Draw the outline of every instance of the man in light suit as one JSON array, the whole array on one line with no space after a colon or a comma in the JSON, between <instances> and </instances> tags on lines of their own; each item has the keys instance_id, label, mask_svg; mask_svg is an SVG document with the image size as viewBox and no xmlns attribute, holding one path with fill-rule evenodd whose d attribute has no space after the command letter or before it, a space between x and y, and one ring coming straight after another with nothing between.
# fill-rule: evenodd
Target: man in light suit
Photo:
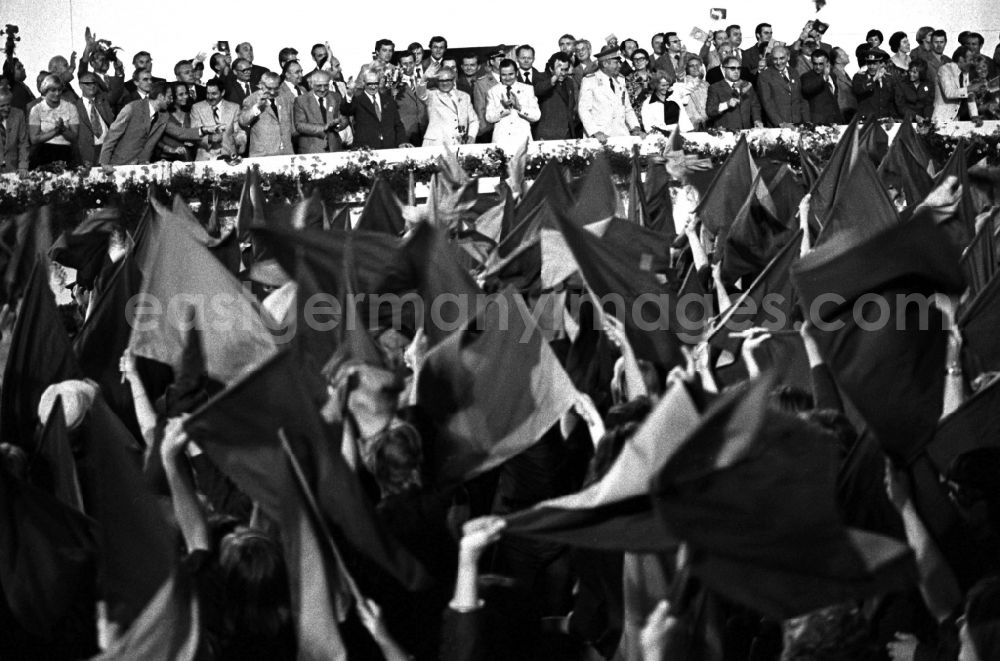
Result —
<instances>
[{"instance_id":1,"label":"man in light suit","mask_svg":"<svg viewBox=\"0 0 1000 661\"><path fill-rule=\"evenodd\" d=\"M628 98L624 77L619 75L620 63L618 48L607 47L598 54L599 71L584 77L580 87L578 113L586 135L598 139L602 144L610 137L632 135L644 135L638 118Z\"/></svg>"},{"instance_id":2,"label":"man in light suit","mask_svg":"<svg viewBox=\"0 0 1000 661\"><path fill-rule=\"evenodd\" d=\"M240 127L248 131L248 156L252 157L294 154L293 139L296 134L294 127L291 104L284 103L278 97L281 82L279 75L267 71L261 78L260 89L254 92L243 101L238 122Z\"/></svg>"},{"instance_id":3,"label":"man in light suit","mask_svg":"<svg viewBox=\"0 0 1000 661\"><path fill-rule=\"evenodd\" d=\"M304 84L303 77L303 69L299 61L293 59L285 62L282 66L282 72L281 77L282 83L279 89L279 97L289 104L293 104L295 99L307 92L307 88Z\"/></svg>"},{"instance_id":4,"label":"man in light suit","mask_svg":"<svg viewBox=\"0 0 1000 661\"><path fill-rule=\"evenodd\" d=\"M342 98L338 92L330 89L331 79L329 72L317 71L310 75L309 82L311 91L296 98L294 102L294 116L295 128L299 135L298 152L302 154L335 152L343 150L344 146L338 132L347 125L347 120L340 113Z\"/></svg>"},{"instance_id":5,"label":"man in light suit","mask_svg":"<svg viewBox=\"0 0 1000 661\"><path fill-rule=\"evenodd\" d=\"M16 172L23 175L28 172L29 143L28 132L24 112L12 106L13 96L11 92L4 88L0 88L0 134L2 141L0 145L0 174Z\"/></svg>"},{"instance_id":6,"label":"man in light suit","mask_svg":"<svg viewBox=\"0 0 1000 661\"><path fill-rule=\"evenodd\" d=\"M935 99L932 120L936 122L945 122L958 120L967 113L969 120L978 116L978 109L973 95L982 88L983 82L970 83L969 78L972 63L967 49L963 46L956 49L954 61L942 64L939 69L934 87L935 91Z\"/></svg>"},{"instance_id":7,"label":"man in light suit","mask_svg":"<svg viewBox=\"0 0 1000 661\"><path fill-rule=\"evenodd\" d=\"M428 126L423 139L423 146L451 145L466 144L474 140L478 132L478 120L471 99L467 93L455 89L456 70L445 67L438 72L438 89L428 90L426 102L428 115Z\"/></svg>"},{"instance_id":8,"label":"man in light suit","mask_svg":"<svg viewBox=\"0 0 1000 661\"><path fill-rule=\"evenodd\" d=\"M790 55L789 50L783 46L778 46L772 50L773 67L768 67L758 78L757 91L764 115L769 126L774 128L785 127L810 121L809 108L802 94L800 77L797 71L788 67Z\"/></svg>"},{"instance_id":9,"label":"man in light suit","mask_svg":"<svg viewBox=\"0 0 1000 661\"><path fill-rule=\"evenodd\" d=\"M80 121L77 137L76 146L80 162L90 167L95 166L99 161L100 153L103 147L104 137L115 120L115 115L104 93L100 80L96 74L89 72L81 73L78 79L82 95L75 103Z\"/></svg>"},{"instance_id":10,"label":"man in light suit","mask_svg":"<svg viewBox=\"0 0 1000 661\"><path fill-rule=\"evenodd\" d=\"M134 101L124 107L108 130L99 158L100 166L130 165L148 163L158 142L165 132L174 138L183 141L197 141L208 132L205 127L197 128L184 128L175 123L168 122L166 110L173 100L170 89L165 83L153 83L147 98Z\"/></svg>"},{"instance_id":11,"label":"man in light suit","mask_svg":"<svg viewBox=\"0 0 1000 661\"><path fill-rule=\"evenodd\" d=\"M395 100L390 94L380 91L381 77L378 72L370 70L365 72L362 82L362 92L357 92L341 104L341 113L354 118L354 148L391 149L401 147L413 147L406 140L406 135Z\"/></svg>"},{"instance_id":12,"label":"man in light suit","mask_svg":"<svg viewBox=\"0 0 1000 661\"><path fill-rule=\"evenodd\" d=\"M761 108L757 96L749 82L741 79L740 73L742 68L738 59L734 55L723 59L722 69L726 78L711 85L707 93L706 110L711 126L736 131L762 127Z\"/></svg>"},{"instance_id":13,"label":"man in light suit","mask_svg":"<svg viewBox=\"0 0 1000 661\"><path fill-rule=\"evenodd\" d=\"M244 152L246 148L246 134L238 125L239 105L223 99L222 84L214 78L205 85L206 99L193 105L190 114L192 128L205 128L212 131L201 139L194 160L215 160L221 156L227 158Z\"/></svg>"},{"instance_id":14,"label":"man in light suit","mask_svg":"<svg viewBox=\"0 0 1000 661\"><path fill-rule=\"evenodd\" d=\"M540 120L540 112L533 88L517 80L517 65L513 60L505 59L500 64L499 72L500 84L490 88L487 94L486 120L493 123L493 143L500 145L512 153L524 143L531 141L531 124Z\"/></svg>"}]
</instances>

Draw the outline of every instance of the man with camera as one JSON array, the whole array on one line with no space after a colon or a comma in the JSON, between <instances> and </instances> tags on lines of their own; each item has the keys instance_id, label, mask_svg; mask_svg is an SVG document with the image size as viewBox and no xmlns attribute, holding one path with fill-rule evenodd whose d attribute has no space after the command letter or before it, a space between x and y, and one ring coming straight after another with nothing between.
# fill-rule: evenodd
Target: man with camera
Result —
<instances>
[{"instance_id":1,"label":"man with camera","mask_svg":"<svg viewBox=\"0 0 1000 661\"><path fill-rule=\"evenodd\" d=\"M603 145L609 137L633 135L644 136L639 120L629 99L626 88L625 78L619 74L620 60L619 50L615 47L607 47L597 55L599 70L584 77L580 86L579 99L579 116L586 136L598 139Z\"/></svg>"},{"instance_id":2,"label":"man with camera","mask_svg":"<svg viewBox=\"0 0 1000 661\"><path fill-rule=\"evenodd\" d=\"M98 40L95 34L87 27L85 31L85 47L80 59L78 77L81 81L88 70L92 71L100 81L100 91L104 96L112 109L117 108L124 92L124 66L118 58L117 53L120 49L112 46L109 40ZM115 73L108 73L113 64Z\"/></svg>"}]
</instances>

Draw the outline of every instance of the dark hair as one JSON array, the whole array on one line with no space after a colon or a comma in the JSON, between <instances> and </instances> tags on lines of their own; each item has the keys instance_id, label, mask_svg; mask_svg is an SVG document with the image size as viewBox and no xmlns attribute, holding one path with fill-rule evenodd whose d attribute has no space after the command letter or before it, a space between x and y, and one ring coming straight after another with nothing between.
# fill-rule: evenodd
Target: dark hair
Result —
<instances>
[{"instance_id":1,"label":"dark hair","mask_svg":"<svg viewBox=\"0 0 1000 661\"><path fill-rule=\"evenodd\" d=\"M638 54L644 55L647 59L648 61L649 57L649 52L642 48L638 48L633 52L631 57L633 58Z\"/></svg>"},{"instance_id":2,"label":"dark hair","mask_svg":"<svg viewBox=\"0 0 1000 661\"><path fill-rule=\"evenodd\" d=\"M740 64L740 60L735 56L730 56L723 58L719 65L724 68L732 62L737 62L735 63Z\"/></svg>"},{"instance_id":3,"label":"dark hair","mask_svg":"<svg viewBox=\"0 0 1000 661\"><path fill-rule=\"evenodd\" d=\"M983 659L993 659L1000 655L1000 606L1000 578L993 576L980 580L969 592L966 601L965 611L966 623L969 635L978 658Z\"/></svg>"},{"instance_id":4,"label":"dark hair","mask_svg":"<svg viewBox=\"0 0 1000 661\"><path fill-rule=\"evenodd\" d=\"M422 486L421 469L423 462L422 438L413 424L403 423L388 430L377 440L373 453L373 474L384 494L397 494Z\"/></svg>"},{"instance_id":5,"label":"dark hair","mask_svg":"<svg viewBox=\"0 0 1000 661\"><path fill-rule=\"evenodd\" d=\"M561 51L557 51L551 55L546 64L546 71L550 72L554 71L554 65L557 61L571 64L572 61L569 55Z\"/></svg>"},{"instance_id":6,"label":"dark hair","mask_svg":"<svg viewBox=\"0 0 1000 661\"><path fill-rule=\"evenodd\" d=\"M924 26L919 28L916 34L916 38L917 42L922 42L929 34L932 35L935 30L932 26Z\"/></svg>"},{"instance_id":7,"label":"dark hair","mask_svg":"<svg viewBox=\"0 0 1000 661\"><path fill-rule=\"evenodd\" d=\"M945 30L941 29L935 29L932 33L932 38L943 37L947 40L947 34Z\"/></svg>"},{"instance_id":8,"label":"dark hair","mask_svg":"<svg viewBox=\"0 0 1000 661\"><path fill-rule=\"evenodd\" d=\"M291 57L291 59L295 59L297 57L298 53L297 49L290 47L285 47L280 50L278 54L278 59L280 63L285 57Z\"/></svg>"},{"instance_id":9,"label":"dark hair","mask_svg":"<svg viewBox=\"0 0 1000 661\"><path fill-rule=\"evenodd\" d=\"M224 92L223 83L218 79L209 79L205 84L206 90L209 86L216 88L219 92Z\"/></svg>"},{"instance_id":10,"label":"dark hair","mask_svg":"<svg viewBox=\"0 0 1000 661\"><path fill-rule=\"evenodd\" d=\"M213 71L217 71L216 66L216 62L224 63L225 59L225 55L217 52L212 55L210 59L210 66Z\"/></svg>"},{"instance_id":11,"label":"dark hair","mask_svg":"<svg viewBox=\"0 0 1000 661\"><path fill-rule=\"evenodd\" d=\"M574 41L575 43L576 39L572 34L566 33L559 37L558 41L562 41L564 39L570 39Z\"/></svg>"},{"instance_id":12,"label":"dark hair","mask_svg":"<svg viewBox=\"0 0 1000 661\"><path fill-rule=\"evenodd\" d=\"M799 387L788 385L781 385L772 390L769 394L769 398L770 404L779 410L789 413L801 413L814 408L814 401L811 393Z\"/></svg>"},{"instance_id":13,"label":"dark hair","mask_svg":"<svg viewBox=\"0 0 1000 661\"><path fill-rule=\"evenodd\" d=\"M310 54L318 48L322 48L326 49L326 45L321 43L317 43L312 46L310 50Z\"/></svg>"},{"instance_id":14,"label":"dark hair","mask_svg":"<svg viewBox=\"0 0 1000 661\"><path fill-rule=\"evenodd\" d=\"M517 55L524 50L530 50L533 56L535 55L535 49L531 45L527 44L523 44L518 46L515 51L515 55Z\"/></svg>"},{"instance_id":15,"label":"dark hair","mask_svg":"<svg viewBox=\"0 0 1000 661\"><path fill-rule=\"evenodd\" d=\"M925 60L921 59L912 59L908 65L908 69L917 69L919 73L919 80L926 83L927 77L927 64Z\"/></svg>"},{"instance_id":16,"label":"dark hair","mask_svg":"<svg viewBox=\"0 0 1000 661\"><path fill-rule=\"evenodd\" d=\"M664 37L665 39L665 34L662 32L657 32L652 36L651 41L657 37Z\"/></svg>"},{"instance_id":17,"label":"dark hair","mask_svg":"<svg viewBox=\"0 0 1000 661\"><path fill-rule=\"evenodd\" d=\"M517 63L513 60L509 58L504 58L500 63L497 70L502 70L503 68L512 67L516 72L517 67Z\"/></svg>"},{"instance_id":18,"label":"dark hair","mask_svg":"<svg viewBox=\"0 0 1000 661\"><path fill-rule=\"evenodd\" d=\"M282 65L281 69L282 71L282 75L284 75L292 64L299 64L301 67L301 63L296 59L291 59L285 61Z\"/></svg>"},{"instance_id":19,"label":"dark hair","mask_svg":"<svg viewBox=\"0 0 1000 661\"><path fill-rule=\"evenodd\" d=\"M737 24L733 24L726 27L726 33L727 37L731 36L733 31L736 30L742 30L741 26Z\"/></svg>"},{"instance_id":20,"label":"dark hair","mask_svg":"<svg viewBox=\"0 0 1000 661\"><path fill-rule=\"evenodd\" d=\"M380 50L384 46L392 46L395 50L395 45L393 41L389 39L380 39L375 42L374 51L376 52Z\"/></svg>"},{"instance_id":21,"label":"dark hair","mask_svg":"<svg viewBox=\"0 0 1000 661\"><path fill-rule=\"evenodd\" d=\"M759 23L755 28L755 35L759 36L764 28L772 28L771 24L767 23Z\"/></svg>"},{"instance_id":22,"label":"dark hair","mask_svg":"<svg viewBox=\"0 0 1000 661\"><path fill-rule=\"evenodd\" d=\"M637 49L640 46L637 40L633 38L626 38L620 43L619 49L623 54L625 51L625 44L630 42L635 44Z\"/></svg>"},{"instance_id":23,"label":"dark hair","mask_svg":"<svg viewBox=\"0 0 1000 661\"><path fill-rule=\"evenodd\" d=\"M147 57L151 57L151 54L147 51L138 51L133 57L132 61L133 65L135 64L136 60L143 56Z\"/></svg>"},{"instance_id":24,"label":"dark hair","mask_svg":"<svg viewBox=\"0 0 1000 661\"><path fill-rule=\"evenodd\" d=\"M877 29L870 29L866 35L866 41L873 37L877 37L880 44L884 41L884 37L882 32Z\"/></svg>"},{"instance_id":25,"label":"dark hair","mask_svg":"<svg viewBox=\"0 0 1000 661\"><path fill-rule=\"evenodd\" d=\"M192 65L191 60L184 59L186 60L181 60L177 62L174 66L173 71L176 76L178 71L184 64ZM193 69L193 64L192 67Z\"/></svg>"},{"instance_id":26,"label":"dark hair","mask_svg":"<svg viewBox=\"0 0 1000 661\"><path fill-rule=\"evenodd\" d=\"M889 40L889 44L890 50L894 53L898 53L902 40L907 38L906 32L898 31L891 35Z\"/></svg>"},{"instance_id":27,"label":"dark hair","mask_svg":"<svg viewBox=\"0 0 1000 661\"><path fill-rule=\"evenodd\" d=\"M428 47L429 48L433 46L433 44L443 42L445 48L447 49L448 45L447 40L444 36L436 35L438 36L432 36L429 42Z\"/></svg>"},{"instance_id":28,"label":"dark hair","mask_svg":"<svg viewBox=\"0 0 1000 661\"><path fill-rule=\"evenodd\" d=\"M810 409L799 414L800 417L818 427L836 439L841 458L847 455L857 440L858 434L856 429L844 413L835 409Z\"/></svg>"},{"instance_id":29,"label":"dark hair","mask_svg":"<svg viewBox=\"0 0 1000 661\"><path fill-rule=\"evenodd\" d=\"M965 59L969 53L969 49L964 46L959 46L953 54L952 59L956 62L961 59Z\"/></svg>"},{"instance_id":30,"label":"dark hair","mask_svg":"<svg viewBox=\"0 0 1000 661\"><path fill-rule=\"evenodd\" d=\"M167 84L176 102L176 90L181 87L187 93L187 84L180 81L172 81ZM152 97L152 93L150 96Z\"/></svg>"},{"instance_id":31,"label":"dark hair","mask_svg":"<svg viewBox=\"0 0 1000 661\"><path fill-rule=\"evenodd\" d=\"M160 97L166 93L170 88L163 82L156 82L152 84L152 85L148 95L149 100L156 99Z\"/></svg>"},{"instance_id":32,"label":"dark hair","mask_svg":"<svg viewBox=\"0 0 1000 661\"><path fill-rule=\"evenodd\" d=\"M252 529L240 528L224 537L219 548L219 566L224 594L222 618L225 640L234 647L250 650L259 645L270 647L281 642L291 631L290 597L287 570L279 545L266 534Z\"/></svg>"},{"instance_id":33,"label":"dark hair","mask_svg":"<svg viewBox=\"0 0 1000 661\"><path fill-rule=\"evenodd\" d=\"M672 31L668 32L664 32L664 42L669 42L670 37L676 37L678 36L676 32Z\"/></svg>"},{"instance_id":34,"label":"dark hair","mask_svg":"<svg viewBox=\"0 0 1000 661\"><path fill-rule=\"evenodd\" d=\"M971 32L968 36L977 40L981 48L985 43L985 38L981 33Z\"/></svg>"},{"instance_id":35,"label":"dark hair","mask_svg":"<svg viewBox=\"0 0 1000 661\"><path fill-rule=\"evenodd\" d=\"M812 52L810 56L813 61L819 59L823 59L830 60L829 55L823 50L818 48Z\"/></svg>"}]
</instances>

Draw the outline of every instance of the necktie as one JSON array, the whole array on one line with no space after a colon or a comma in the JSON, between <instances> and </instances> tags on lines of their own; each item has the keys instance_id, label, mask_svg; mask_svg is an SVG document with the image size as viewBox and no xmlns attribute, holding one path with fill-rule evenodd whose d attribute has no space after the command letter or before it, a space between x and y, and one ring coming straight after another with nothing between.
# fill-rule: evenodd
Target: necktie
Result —
<instances>
[{"instance_id":1,"label":"necktie","mask_svg":"<svg viewBox=\"0 0 1000 661\"><path fill-rule=\"evenodd\" d=\"M675 72L680 70L680 56L675 54L674 59L674 66Z\"/></svg>"},{"instance_id":2,"label":"necktie","mask_svg":"<svg viewBox=\"0 0 1000 661\"><path fill-rule=\"evenodd\" d=\"M787 70L783 70L781 73L783 79L786 84L790 83L789 77L787 73Z\"/></svg>"},{"instance_id":3,"label":"necktie","mask_svg":"<svg viewBox=\"0 0 1000 661\"><path fill-rule=\"evenodd\" d=\"M381 123L382 117L382 111L379 100L378 96L372 96L371 99L378 119Z\"/></svg>"},{"instance_id":4,"label":"necktie","mask_svg":"<svg viewBox=\"0 0 1000 661\"><path fill-rule=\"evenodd\" d=\"M616 91L614 80L613 78L609 78L610 87L613 93L617 92Z\"/></svg>"},{"instance_id":5,"label":"necktie","mask_svg":"<svg viewBox=\"0 0 1000 661\"><path fill-rule=\"evenodd\" d=\"M270 106L270 107L276 118L279 118L278 110L276 104L275 100L273 98L269 100Z\"/></svg>"},{"instance_id":6,"label":"necktie","mask_svg":"<svg viewBox=\"0 0 1000 661\"><path fill-rule=\"evenodd\" d=\"M103 130L100 117L97 111L96 105L93 100L91 100L89 117L92 125L93 133L95 139L100 138L103 134Z\"/></svg>"},{"instance_id":7,"label":"necktie","mask_svg":"<svg viewBox=\"0 0 1000 661\"><path fill-rule=\"evenodd\" d=\"M525 71L523 75L523 79L524 83L529 84L531 84L529 72Z\"/></svg>"},{"instance_id":8,"label":"necktie","mask_svg":"<svg viewBox=\"0 0 1000 661\"><path fill-rule=\"evenodd\" d=\"M328 122L327 121L327 110L325 104L325 98L320 97L318 100L322 118L324 123Z\"/></svg>"},{"instance_id":9,"label":"necktie","mask_svg":"<svg viewBox=\"0 0 1000 661\"><path fill-rule=\"evenodd\" d=\"M220 123L220 119L219 110L218 106L214 106L212 109L214 120L216 124Z\"/></svg>"},{"instance_id":10,"label":"necktie","mask_svg":"<svg viewBox=\"0 0 1000 661\"><path fill-rule=\"evenodd\" d=\"M248 96L251 94L249 84L247 83L243 83L243 88L246 96Z\"/></svg>"},{"instance_id":11,"label":"necktie","mask_svg":"<svg viewBox=\"0 0 1000 661\"><path fill-rule=\"evenodd\" d=\"M0 120L0 157L2 157L3 148L6 146L7 138L7 130L5 124L6 120Z\"/></svg>"}]
</instances>

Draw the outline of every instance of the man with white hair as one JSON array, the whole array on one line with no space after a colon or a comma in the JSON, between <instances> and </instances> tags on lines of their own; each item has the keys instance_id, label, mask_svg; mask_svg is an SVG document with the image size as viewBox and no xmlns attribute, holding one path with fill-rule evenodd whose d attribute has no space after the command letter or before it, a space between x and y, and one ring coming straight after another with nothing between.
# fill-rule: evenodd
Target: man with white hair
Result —
<instances>
[{"instance_id":1,"label":"man with white hair","mask_svg":"<svg viewBox=\"0 0 1000 661\"><path fill-rule=\"evenodd\" d=\"M249 157L294 154L293 139L295 133L291 105L278 98L281 81L277 74L267 71L261 78L260 88L243 101L239 119L239 126L248 131Z\"/></svg>"},{"instance_id":2,"label":"man with white hair","mask_svg":"<svg viewBox=\"0 0 1000 661\"><path fill-rule=\"evenodd\" d=\"M580 88L578 113L586 135L598 139L603 145L609 137L633 135L643 135L639 120L628 98L624 77L619 75L620 63L618 48L607 47L598 54L599 70L595 73L585 76Z\"/></svg>"},{"instance_id":3,"label":"man with white hair","mask_svg":"<svg viewBox=\"0 0 1000 661\"><path fill-rule=\"evenodd\" d=\"M258 85L264 74L270 72L267 68L253 63L254 61L254 51L252 45L248 42L242 42L236 46L236 53L237 57L247 60L251 64L250 79L250 83L251 89L257 89Z\"/></svg>"},{"instance_id":4,"label":"man with white hair","mask_svg":"<svg viewBox=\"0 0 1000 661\"><path fill-rule=\"evenodd\" d=\"M767 68L758 77L757 92L767 125L771 127L785 127L810 121L809 107L802 94L800 74L789 66L790 51L786 46L777 46L772 49L773 66Z\"/></svg>"},{"instance_id":5,"label":"man with white hair","mask_svg":"<svg viewBox=\"0 0 1000 661\"><path fill-rule=\"evenodd\" d=\"M438 71L438 89L428 90L426 102L428 117L428 126L423 139L423 146L449 145L454 146L467 143L475 139L478 132L479 124L470 96L465 92L455 89L456 70L445 67Z\"/></svg>"},{"instance_id":6,"label":"man with white hair","mask_svg":"<svg viewBox=\"0 0 1000 661\"><path fill-rule=\"evenodd\" d=\"M29 141L26 118L23 111L12 107L13 95L8 89L0 89L0 174L16 172L23 175L27 173L28 167Z\"/></svg>"},{"instance_id":7,"label":"man with white hair","mask_svg":"<svg viewBox=\"0 0 1000 661\"><path fill-rule=\"evenodd\" d=\"M337 132L347 126L347 121L340 112L342 97L335 89L331 89L332 76L326 71L316 71L309 76L310 91L295 98L293 110L295 129L299 133L298 152L303 154L312 153L328 153L344 150L344 144Z\"/></svg>"}]
</instances>

